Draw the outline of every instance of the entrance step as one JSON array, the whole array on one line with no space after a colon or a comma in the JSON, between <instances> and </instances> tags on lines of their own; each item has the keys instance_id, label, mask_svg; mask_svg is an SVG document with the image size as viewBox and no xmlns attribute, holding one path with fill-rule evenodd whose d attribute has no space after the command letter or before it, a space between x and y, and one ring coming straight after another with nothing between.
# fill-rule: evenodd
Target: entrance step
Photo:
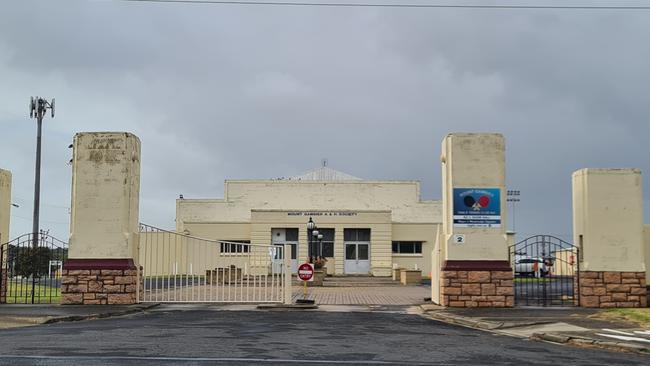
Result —
<instances>
[{"instance_id":1,"label":"entrance step","mask_svg":"<svg viewBox=\"0 0 650 366\"><path fill-rule=\"evenodd\" d=\"M402 285L397 281L393 281L391 277L383 277L361 276L347 276L343 277L326 277L323 282L323 287L374 287L397 286Z\"/></svg>"}]
</instances>

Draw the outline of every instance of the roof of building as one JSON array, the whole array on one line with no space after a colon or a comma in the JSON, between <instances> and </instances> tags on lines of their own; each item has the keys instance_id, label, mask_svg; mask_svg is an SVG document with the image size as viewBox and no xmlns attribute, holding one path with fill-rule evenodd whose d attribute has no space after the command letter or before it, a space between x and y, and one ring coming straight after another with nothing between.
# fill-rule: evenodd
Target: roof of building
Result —
<instances>
[{"instance_id":1,"label":"roof of building","mask_svg":"<svg viewBox=\"0 0 650 366\"><path fill-rule=\"evenodd\" d=\"M300 175L295 176L288 178L291 180L326 181L359 181L363 179L350 175L325 166L312 170Z\"/></svg>"}]
</instances>

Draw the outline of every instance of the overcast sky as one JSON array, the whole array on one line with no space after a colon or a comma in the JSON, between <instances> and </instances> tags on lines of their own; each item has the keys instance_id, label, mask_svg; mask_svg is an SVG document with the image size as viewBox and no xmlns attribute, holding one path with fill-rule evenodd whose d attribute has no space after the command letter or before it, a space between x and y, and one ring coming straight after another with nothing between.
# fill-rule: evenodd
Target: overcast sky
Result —
<instances>
[{"instance_id":1,"label":"overcast sky","mask_svg":"<svg viewBox=\"0 0 650 366\"><path fill-rule=\"evenodd\" d=\"M288 177L318 167L322 158L328 158L330 167L367 179L421 180L423 199L440 199L440 141L449 132L501 132L507 139L507 185L523 193L516 214L516 228L521 234L554 233L564 238L571 238L571 172L584 167L637 167L650 172L647 142L650 132L650 11L504 10L288 7L141 3L79 0L45 1L2 1L0 15L0 167L13 171L13 201L21 206L12 210L12 237L31 230L36 123L28 117L28 99L33 95L56 98L56 117L44 121L41 225L58 237L67 240L70 202L70 148L73 134L80 131L131 131L142 140L141 221L166 228L174 227L175 200L181 192L187 198L222 198L224 179ZM650 206L650 178L644 181L646 217Z\"/></svg>"}]
</instances>

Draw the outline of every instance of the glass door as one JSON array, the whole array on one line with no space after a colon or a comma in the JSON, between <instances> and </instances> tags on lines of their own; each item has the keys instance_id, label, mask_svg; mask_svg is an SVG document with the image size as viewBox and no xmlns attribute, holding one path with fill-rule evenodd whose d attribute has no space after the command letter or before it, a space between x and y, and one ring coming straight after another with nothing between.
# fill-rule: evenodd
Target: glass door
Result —
<instances>
[{"instance_id":1,"label":"glass door","mask_svg":"<svg viewBox=\"0 0 650 366\"><path fill-rule=\"evenodd\" d=\"M345 258L344 269L346 274L367 274L370 272L369 249L369 243L345 243Z\"/></svg>"}]
</instances>

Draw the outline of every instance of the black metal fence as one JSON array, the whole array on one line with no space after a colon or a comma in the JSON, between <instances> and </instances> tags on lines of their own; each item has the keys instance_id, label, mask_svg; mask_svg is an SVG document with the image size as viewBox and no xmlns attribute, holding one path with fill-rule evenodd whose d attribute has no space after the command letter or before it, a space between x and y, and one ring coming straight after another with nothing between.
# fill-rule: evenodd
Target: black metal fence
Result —
<instances>
[{"instance_id":1,"label":"black metal fence","mask_svg":"<svg viewBox=\"0 0 650 366\"><path fill-rule=\"evenodd\" d=\"M63 263L67 259L68 249L67 243L41 232L37 239L33 234L25 234L9 242L0 245L0 303L59 303L61 294L61 274Z\"/></svg>"},{"instance_id":2,"label":"black metal fence","mask_svg":"<svg viewBox=\"0 0 650 366\"><path fill-rule=\"evenodd\" d=\"M515 304L521 306L578 306L579 256L579 248L554 236L546 235L536 235L519 242L510 247L510 262L515 273L514 280Z\"/></svg>"}]
</instances>

